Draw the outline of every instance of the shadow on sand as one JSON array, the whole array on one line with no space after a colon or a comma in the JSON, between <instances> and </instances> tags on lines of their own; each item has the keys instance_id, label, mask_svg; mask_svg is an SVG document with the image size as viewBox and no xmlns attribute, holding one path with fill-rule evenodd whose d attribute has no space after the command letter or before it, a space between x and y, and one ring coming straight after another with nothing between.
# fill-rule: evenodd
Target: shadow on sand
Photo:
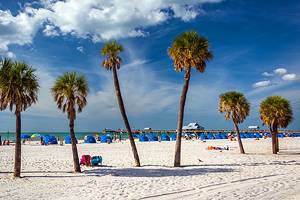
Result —
<instances>
[{"instance_id":1,"label":"shadow on sand","mask_svg":"<svg viewBox=\"0 0 300 200\"><path fill-rule=\"evenodd\" d=\"M103 168L88 170L84 171L83 173L94 176L102 176L109 175L113 176L130 177L159 177L180 176L184 176L203 175L209 173L216 173L233 172L234 170L230 168L205 168L201 166L192 166L194 167L185 168L187 167L179 168L143 168L145 167L137 168Z\"/></svg>"},{"instance_id":2,"label":"shadow on sand","mask_svg":"<svg viewBox=\"0 0 300 200\"><path fill-rule=\"evenodd\" d=\"M234 170L230 168L207 168L199 166L187 166L180 168L163 168L159 166L161 168L151 168L155 166L152 165L150 169L148 165L148 167L134 168L115 168L104 166L100 167L96 167L86 170L81 173L74 173L70 171L25 171L21 172L22 178L69 178L84 177L85 175L90 176L94 176L99 177L109 175L119 177L158 177L181 176L185 176L202 175L210 173L216 173L233 172ZM0 174L12 174L12 171L2 171Z\"/></svg>"}]
</instances>

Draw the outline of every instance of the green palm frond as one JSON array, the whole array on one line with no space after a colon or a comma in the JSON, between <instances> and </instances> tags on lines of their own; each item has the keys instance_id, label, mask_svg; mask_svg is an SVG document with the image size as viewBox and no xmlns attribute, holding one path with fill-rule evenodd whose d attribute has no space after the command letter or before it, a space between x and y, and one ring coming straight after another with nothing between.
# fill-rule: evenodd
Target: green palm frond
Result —
<instances>
[{"instance_id":1,"label":"green palm frond","mask_svg":"<svg viewBox=\"0 0 300 200\"><path fill-rule=\"evenodd\" d=\"M122 45L118 44L114 39L113 41L107 42L104 46L101 51L101 55L105 57L105 58L102 64L107 70L111 70L113 67L117 67L117 69L119 69L121 65L121 58L119 55L123 50L123 49Z\"/></svg>"},{"instance_id":2,"label":"green palm frond","mask_svg":"<svg viewBox=\"0 0 300 200\"><path fill-rule=\"evenodd\" d=\"M280 96L270 96L265 99L260 105L260 117L264 124L268 126L276 125L282 128L286 128L288 125L293 119L293 114L289 101L284 98Z\"/></svg>"},{"instance_id":3,"label":"green palm frond","mask_svg":"<svg viewBox=\"0 0 300 200\"><path fill-rule=\"evenodd\" d=\"M234 122L238 123L242 123L246 118L249 114L250 110L250 105L246 98L245 98L243 94L235 91L231 91L220 95L219 100L219 112L224 113L225 113L225 119L228 120L232 119Z\"/></svg>"},{"instance_id":4,"label":"green palm frond","mask_svg":"<svg viewBox=\"0 0 300 200\"><path fill-rule=\"evenodd\" d=\"M206 67L206 62L212 59L214 57L213 56L212 52L208 50L209 46L207 39L199 35L198 34L197 32L193 31L189 31L183 33L176 38L173 42L172 46L168 49L168 53L171 58L173 59L174 63L175 70L178 71L187 70L187 68L192 67L196 68L199 72L204 72Z\"/></svg>"},{"instance_id":5,"label":"green palm frond","mask_svg":"<svg viewBox=\"0 0 300 200\"><path fill-rule=\"evenodd\" d=\"M11 111L15 110L15 113L24 111L33 104L37 102L38 98L38 94L39 86L37 78L34 73L36 71L23 62L15 62L9 59L5 59L0 61L0 109L5 110L8 106Z\"/></svg>"},{"instance_id":6,"label":"green palm frond","mask_svg":"<svg viewBox=\"0 0 300 200\"><path fill-rule=\"evenodd\" d=\"M88 94L88 84L84 76L83 75L79 75L79 76L74 72L67 72L60 76L59 76L55 82L55 83L51 90L55 101L57 103L57 107L63 111L64 113L67 112L68 116L68 118L71 118L76 119L76 109L78 112L82 112L82 109L86 106L87 102L86 98Z\"/></svg>"}]
</instances>

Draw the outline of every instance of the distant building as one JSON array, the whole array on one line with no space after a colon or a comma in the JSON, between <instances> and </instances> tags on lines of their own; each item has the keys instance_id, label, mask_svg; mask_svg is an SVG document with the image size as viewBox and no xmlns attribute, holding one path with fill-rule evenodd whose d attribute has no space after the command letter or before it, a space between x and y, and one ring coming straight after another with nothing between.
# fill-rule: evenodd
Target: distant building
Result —
<instances>
[{"instance_id":1,"label":"distant building","mask_svg":"<svg viewBox=\"0 0 300 200\"><path fill-rule=\"evenodd\" d=\"M257 126L248 126L248 129L253 130L257 130L261 127Z\"/></svg>"},{"instance_id":2,"label":"distant building","mask_svg":"<svg viewBox=\"0 0 300 200\"><path fill-rule=\"evenodd\" d=\"M197 123L189 123L187 126L183 126L182 129L185 130L204 130L204 127L201 126Z\"/></svg>"}]
</instances>

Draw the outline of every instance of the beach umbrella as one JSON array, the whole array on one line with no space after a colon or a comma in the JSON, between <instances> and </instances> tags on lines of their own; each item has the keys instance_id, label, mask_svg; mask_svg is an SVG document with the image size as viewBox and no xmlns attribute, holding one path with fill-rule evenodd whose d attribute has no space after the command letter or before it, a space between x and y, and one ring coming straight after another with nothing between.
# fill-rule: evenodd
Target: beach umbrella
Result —
<instances>
[{"instance_id":1,"label":"beach umbrella","mask_svg":"<svg viewBox=\"0 0 300 200\"><path fill-rule=\"evenodd\" d=\"M30 137L30 135L26 134L21 134L21 139L29 139Z\"/></svg>"},{"instance_id":2,"label":"beach umbrella","mask_svg":"<svg viewBox=\"0 0 300 200\"><path fill-rule=\"evenodd\" d=\"M39 134L33 134L32 133L31 138L41 137L41 135Z\"/></svg>"},{"instance_id":3,"label":"beach umbrella","mask_svg":"<svg viewBox=\"0 0 300 200\"><path fill-rule=\"evenodd\" d=\"M101 135L97 133L94 133L93 136L98 137Z\"/></svg>"}]
</instances>

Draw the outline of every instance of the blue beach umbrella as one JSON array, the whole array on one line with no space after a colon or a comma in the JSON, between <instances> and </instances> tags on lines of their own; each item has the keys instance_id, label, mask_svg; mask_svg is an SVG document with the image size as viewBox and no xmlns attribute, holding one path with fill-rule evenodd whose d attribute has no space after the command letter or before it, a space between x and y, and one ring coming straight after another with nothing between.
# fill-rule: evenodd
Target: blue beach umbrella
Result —
<instances>
[{"instance_id":1,"label":"blue beach umbrella","mask_svg":"<svg viewBox=\"0 0 300 200\"><path fill-rule=\"evenodd\" d=\"M27 139L31 138L31 136L27 134L21 134L21 139Z\"/></svg>"}]
</instances>

